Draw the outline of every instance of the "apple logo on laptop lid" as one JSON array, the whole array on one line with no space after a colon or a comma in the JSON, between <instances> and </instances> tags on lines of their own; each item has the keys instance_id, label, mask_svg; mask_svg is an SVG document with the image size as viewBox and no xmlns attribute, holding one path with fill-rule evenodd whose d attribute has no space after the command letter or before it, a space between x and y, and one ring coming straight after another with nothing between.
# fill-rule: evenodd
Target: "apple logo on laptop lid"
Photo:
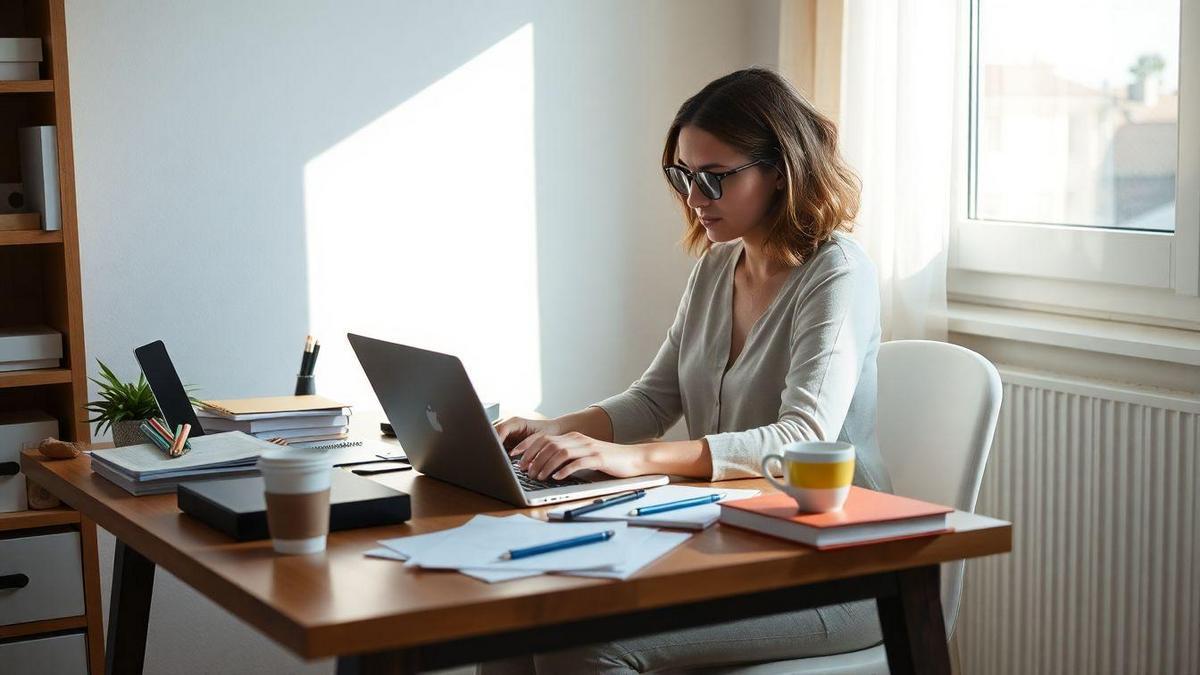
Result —
<instances>
[{"instance_id":1,"label":"apple logo on laptop lid","mask_svg":"<svg viewBox=\"0 0 1200 675\"><path fill-rule=\"evenodd\" d=\"M443 429L438 418L438 413L431 407L433 406L427 404L426 411L426 416L431 427L438 433L442 433Z\"/></svg>"}]
</instances>

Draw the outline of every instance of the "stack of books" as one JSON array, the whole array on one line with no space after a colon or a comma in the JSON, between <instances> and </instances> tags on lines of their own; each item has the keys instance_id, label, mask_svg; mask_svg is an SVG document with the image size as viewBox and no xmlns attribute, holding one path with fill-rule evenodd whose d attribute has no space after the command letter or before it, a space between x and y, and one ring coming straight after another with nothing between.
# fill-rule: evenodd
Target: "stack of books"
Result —
<instances>
[{"instance_id":1,"label":"stack of books","mask_svg":"<svg viewBox=\"0 0 1200 675\"><path fill-rule=\"evenodd\" d=\"M263 440L282 439L292 446L309 447L346 439L348 435L351 407L317 395L302 395L224 400L202 401L197 410L197 416L206 432L239 431Z\"/></svg>"},{"instance_id":2,"label":"stack of books","mask_svg":"<svg viewBox=\"0 0 1200 675\"><path fill-rule=\"evenodd\" d=\"M800 513L796 502L787 494L775 492L743 500L721 502L720 523L795 541L823 550L894 540L935 535L952 531L949 517L955 510L948 507L859 487L853 485L842 509L825 513Z\"/></svg>"}]
</instances>

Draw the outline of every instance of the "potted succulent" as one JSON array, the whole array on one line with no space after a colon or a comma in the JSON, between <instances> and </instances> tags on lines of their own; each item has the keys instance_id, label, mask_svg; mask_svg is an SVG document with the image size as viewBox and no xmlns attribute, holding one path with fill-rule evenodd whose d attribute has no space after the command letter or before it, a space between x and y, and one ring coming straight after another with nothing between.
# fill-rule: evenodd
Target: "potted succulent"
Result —
<instances>
[{"instance_id":1,"label":"potted succulent","mask_svg":"<svg viewBox=\"0 0 1200 675\"><path fill-rule=\"evenodd\" d=\"M99 386L100 400L89 402L85 409L96 414L87 422L96 422L96 434L102 434L106 428L111 428L113 444L118 447L148 442L139 430L140 424L147 419L159 415L159 408L146 380L141 373L135 383L124 383L101 361L97 359L102 379L88 378Z\"/></svg>"}]
</instances>

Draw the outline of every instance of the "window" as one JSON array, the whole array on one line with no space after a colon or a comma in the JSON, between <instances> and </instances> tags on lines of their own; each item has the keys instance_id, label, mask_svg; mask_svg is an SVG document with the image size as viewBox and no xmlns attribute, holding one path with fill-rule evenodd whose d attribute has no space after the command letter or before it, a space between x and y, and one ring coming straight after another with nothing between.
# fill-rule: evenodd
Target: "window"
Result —
<instances>
[{"instance_id":1,"label":"window","mask_svg":"<svg viewBox=\"0 0 1200 675\"><path fill-rule=\"evenodd\" d=\"M1178 126L1179 0L1093 0L1087 3L1007 0L980 3L974 68L976 117L972 216L980 219L1174 232Z\"/></svg>"},{"instance_id":2,"label":"window","mask_svg":"<svg viewBox=\"0 0 1200 675\"><path fill-rule=\"evenodd\" d=\"M1200 162L1200 0L973 0L960 43L970 53L961 73L959 154L949 287L953 295L1045 309L1166 318L1200 326Z\"/></svg>"}]
</instances>

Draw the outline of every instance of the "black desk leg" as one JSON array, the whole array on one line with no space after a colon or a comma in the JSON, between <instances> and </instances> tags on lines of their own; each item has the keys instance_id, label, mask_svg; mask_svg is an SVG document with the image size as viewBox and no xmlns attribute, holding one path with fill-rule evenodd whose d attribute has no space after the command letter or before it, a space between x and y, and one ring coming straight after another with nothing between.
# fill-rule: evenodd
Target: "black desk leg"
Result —
<instances>
[{"instance_id":1,"label":"black desk leg","mask_svg":"<svg viewBox=\"0 0 1200 675\"><path fill-rule=\"evenodd\" d=\"M899 594L877 598L884 642L890 671L894 674L949 675L951 671L948 647L940 598L939 565L932 565L896 572Z\"/></svg>"},{"instance_id":2,"label":"black desk leg","mask_svg":"<svg viewBox=\"0 0 1200 675\"><path fill-rule=\"evenodd\" d=\"M116 543L110 603L106 657L106 673L110 675L141 674L143 667L155 569L155 564L119 539Z\"/></svg>"},{"instance_id":3,"label":"black desk leg","mask_svg":"<svg viewBox=\"0 0 1200 675\"><path fill-rule=\"evenodd\" d=\"M399 651L383 652L337 657L336 675L405 675L418 673L419 669L413 651Z\"/></svg>"}]
</instances>

